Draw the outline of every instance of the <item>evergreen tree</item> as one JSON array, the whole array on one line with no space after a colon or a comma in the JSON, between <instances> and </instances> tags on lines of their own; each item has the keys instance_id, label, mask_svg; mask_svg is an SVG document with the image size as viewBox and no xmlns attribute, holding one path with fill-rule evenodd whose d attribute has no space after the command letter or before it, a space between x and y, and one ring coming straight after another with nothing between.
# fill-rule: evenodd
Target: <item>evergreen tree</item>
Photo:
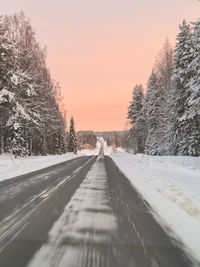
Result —
<instances>
[{"instance_id":1,"label":"evergreen tree","mask_svg":"<svg viewBox=\"0 0 200 267\"><path fill-rule=\"evenodd\" d=\"M186 103L187 109L184 113L180 119L183 120L187 120L187 125L188 141L187 139L188 152L187 154L191 156L200 156L200 19L193 23L192 41L193 49L190 50L192 60L188 67L190 70L190 79L187 85L187 92L188 98L186 99Z\"/></svg>"},{"instance_id":2,"label":"evergreen tree","mask_svg":"<svg viewBox=\"0 0 200 267\"><path fill-rule=\"evenodd\" d=\"M150 77L149 78L147 86L147 90L144 98L143 111L145 117L146 125L147 137L146 142L148 145L148 154L155 155L161 155L162 153L162 143L161 145L162 139L160 138L162 135L162 125L163 115L161 111L162 109L162 96L160 93L160 80L158 76L155 72L154 70L153 70Z\"/></svg>"},{"instance_id":3,"label":"evergreen tree","mask_svg":"<svg viewBox=\"0 0 200 267\"><path fill-rule=\"evenodd\" d=\"M133 125L136 121L136 120L140 115L142 107L142 101L144 94L144 90L142 85L140 84L141 85L137 85L133 88L132 95L132 99L128 108L128 114L127 118L129 119L131 124Z\"/></svg>"},{"instance_id":4,"label":"evergreen tree","mask_svg":"<svg viewBox=\"0 0 200 267\"><path fill-rule=\"evenodd\" d=\"M188 108L187 104L187 100L190 94L189 89L189 82L191 78L192 72L191 68L189 66L193 58L191 51L193 51L193 47L191 35L191 29L189 24L184 20L179 27L180 31L177 37L177 41L175 49L174 60L174 67L172 79L174 94L172 103L173 117L172 115L171 131L172 135L171 142L170 154L181 155L188 155L189 151L188 143L189 131L188 126L189 120L186 114Z\"/></svg>"},{"instance_id":5,"label":"evergreen tree","mask_svg":"<svg viewBox=\"0 0 200 267\"><path fill-rule=\"evenodd\" d=\"M147 90L146 94L144 98L143 109L143 113L145 118L146 124L146 134L147 142L149 147L147 152L153 155L164 155L168 153L169 141L170 143L169 135L170 133L169 122L171 118L171 108L172 88L171 79L173 67L173 51L167 39L156 61L154 68L148 81Z\"/></svg>"},{"instance_id":6,"label":"evergreen tree","mask_svg":"<svg viewBox=\"0 0 200 267\"><path fill-rule=\"evenodd\" d=\"M76 154L77 154L78 147L76 135L75 130L74 121L73 117L71 117L70 124L69 134L68 139L68 152L72 152Z\"/></svg>"},{"instance_id":7,"label":"evergreen tree","mask_svg":"<svg viewBox=\"0 0 200 267\"><path fill-rule=\"evenodd\" d=\"M130 130L129 136L128 140L131 146L133 147L134 153L143 153L145 145L145 140L146 136L145 129L145 121L143 116L142 109L144 93L144 89L142 85L141 84L135 86L132 93L132 102L131 100L130 105L128 108L128 114L127 118L129 119L132 126Z\"/></svg>"}]
</instances>

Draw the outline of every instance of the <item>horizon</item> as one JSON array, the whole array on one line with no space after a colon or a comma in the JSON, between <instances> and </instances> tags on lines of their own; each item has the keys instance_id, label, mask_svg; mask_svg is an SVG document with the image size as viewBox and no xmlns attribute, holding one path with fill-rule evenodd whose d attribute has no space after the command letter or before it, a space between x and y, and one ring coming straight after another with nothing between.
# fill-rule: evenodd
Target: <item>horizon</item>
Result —
<instances>
[{"instance_id":1,"label":"horizon","mask_svg":"<svg viewBox=\"0 0 200 267\"><path fill-rule=\"evenodd\" d=\"M121 129L123 130L113 130L105 131L101 131L87 130L79 130L75 132L92 132L97 133L110 132L124 132L129 130L125 130Z\"/></svg>"}]
</instances>

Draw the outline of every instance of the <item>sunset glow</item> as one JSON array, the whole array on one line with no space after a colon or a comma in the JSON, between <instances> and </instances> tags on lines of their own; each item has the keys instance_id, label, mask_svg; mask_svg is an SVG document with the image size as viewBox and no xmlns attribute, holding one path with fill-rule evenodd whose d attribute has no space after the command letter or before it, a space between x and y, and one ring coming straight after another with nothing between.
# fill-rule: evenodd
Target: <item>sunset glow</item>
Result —
<instances>
[{"instance_id":1,"label":"sunset glow","mask_svg":"<svg viewBox=\"0 0 200 267\"><path fill-rule=\"evenodd\" d=\"M100 0L78 0L74 1L62 0L55 1L51 0L14 0L1 1L1 14L9 14L23 10L30 19L39 40L48 47L47 61L52 77L61 84L68 120L73 114L77 130L121 130L125 127L127 109L131 96L132 87L137 83L141 83L145 85L152 68L155 58L167 37L174 46L179 24L184 18L188 21L196 20L200 13L200 2L196 0L171 0L167 1L153 0Z\"/></svg>"}]
</instances>

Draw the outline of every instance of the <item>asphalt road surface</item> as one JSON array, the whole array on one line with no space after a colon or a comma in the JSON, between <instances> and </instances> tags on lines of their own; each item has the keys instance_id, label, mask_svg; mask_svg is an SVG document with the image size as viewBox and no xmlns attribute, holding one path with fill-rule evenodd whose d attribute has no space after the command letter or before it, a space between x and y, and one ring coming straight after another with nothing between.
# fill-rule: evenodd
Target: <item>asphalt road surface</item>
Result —
<instances>
[{"instance_id":1,"label":"asphalt road surface","mask_svg":"<svg viewBox=\"0 0 200 267\"><path fill-rule=\"evenodd\" d=\"M182 244L171 237L173 233L169 236L166 232L157 222L152 215L151 209L141 196L131 185L109 157L103 155L103 148L99 156L82 157L52 166L45 169L2 182L0 186L0 267L120 267L184 267L193 266L192 262L182 249Z\"/></svg>"}]
</instances>

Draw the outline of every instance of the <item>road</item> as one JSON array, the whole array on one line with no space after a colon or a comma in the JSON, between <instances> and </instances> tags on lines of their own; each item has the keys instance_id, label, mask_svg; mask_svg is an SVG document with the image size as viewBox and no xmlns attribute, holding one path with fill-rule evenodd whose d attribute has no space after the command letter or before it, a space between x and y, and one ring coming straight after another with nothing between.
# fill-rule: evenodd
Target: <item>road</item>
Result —
<instances>
[{"instance_id":1,"label":"road","mask_svg":"<svg viewBox=\"0 0 200 267\"><path fill-rule=\"evenodd\" d=\"M152 215L151 209L142 197L131 185L126 177L122 174L109 156L103 156L103 149L100 149L100 156L85 156L52 166L42 170L2 182L0 186L0 267L111 267L184 267L193 266L188 256L183 252L181 243L172 238L157 222Z\"/></svg>"}]
</instances>

